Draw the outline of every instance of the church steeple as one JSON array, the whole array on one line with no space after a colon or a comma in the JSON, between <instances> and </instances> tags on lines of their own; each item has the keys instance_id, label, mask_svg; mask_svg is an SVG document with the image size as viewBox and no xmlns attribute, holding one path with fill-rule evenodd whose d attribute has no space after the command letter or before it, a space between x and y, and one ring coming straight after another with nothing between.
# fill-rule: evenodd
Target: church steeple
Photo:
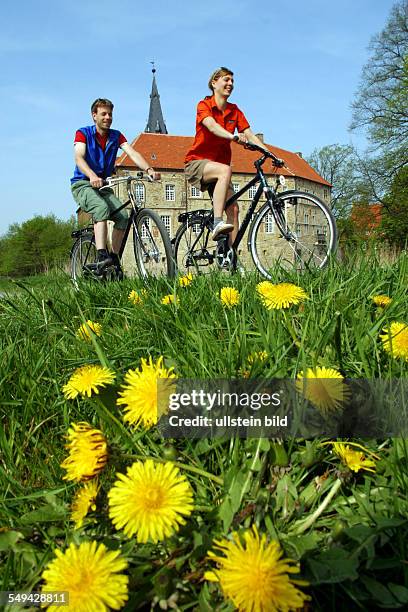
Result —
<instances>
[{"instance_id":1,"label":"church steeple","mask_svg":"<svg viewBox=\"0 0 408 612\"><path fill-rule=\"evenodd\" d=\"M152 71L153 75L152 88L150 98L149 118L144 132L151 133L168 134L167 129L164 121L160 102L160 98L156 82L155 75L156 70L155 67L154 62L151 62L153 66Z\"/></svg>"}]
</instances>

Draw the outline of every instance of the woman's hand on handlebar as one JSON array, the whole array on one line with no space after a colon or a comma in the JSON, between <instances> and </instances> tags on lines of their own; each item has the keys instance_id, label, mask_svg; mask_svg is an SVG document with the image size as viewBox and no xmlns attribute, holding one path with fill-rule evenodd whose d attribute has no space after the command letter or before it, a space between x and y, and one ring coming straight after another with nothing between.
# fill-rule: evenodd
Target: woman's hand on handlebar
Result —
<instances>
[{"instance_id":1,"label":"woman's hand on handlebar","mask_svg":"<svg viewBox=\"0 0 408 612\"><path fill-rule=\"evenodd\" d=\"M236 144L244 145L248 144L248 140L247 136L243 133L239 133L234 135L232 140L236 142L238 143Z\"/></svg>"}]
</instances>

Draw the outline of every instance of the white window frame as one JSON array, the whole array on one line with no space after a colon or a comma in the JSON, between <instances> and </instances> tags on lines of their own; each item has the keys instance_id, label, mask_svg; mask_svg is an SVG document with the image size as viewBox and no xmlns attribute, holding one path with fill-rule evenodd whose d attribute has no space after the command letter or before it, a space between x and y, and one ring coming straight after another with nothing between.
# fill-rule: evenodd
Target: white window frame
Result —
<instances>
[{"instance_id":1,"label":"white window frame","mask_svg":"<svg viewBox=\"0 0 408 612\"><path fill-rule=\"evenodd\" d=\"M145 187L143 183L135 183L133 188L136 199L138 201L144 202L145 200Z\"/></svg>"},{"instance_id":2,"label":"white window frame","mask_svg":"<svg viewBox=\"0 0 408 612\"><path fill-rule=\"evenodd\" d=\"M141 228L141 237L142 239L147 238L148 235L146 229L146 224L148 228L150 231L150 220L151 219L147 218L143 221L143 224Z\"/></svg>"},{"instance_id":3,"label":"white window frame","mask_svg":"<svg viewBox=\"0 0 408 612\"><path fill-rule=\"evenodd\" d=\"M235 182L234 183L233 181L232 186L234 193L237 193L240 189L240 184Z\"/></svg>"},{"instance_id":4,"label":"white window frame","mask_svg":"<svg viewBox=\"0 0 408 612\"><path fill-rule=\"evenodd\" d=\"M252 201L258 189L258 184L251 186L248 191L248 198Z\"/></svg>"},{"instance_id":5,"label":"white window frame","mask_svg":"<svg viewBox=\"0 0 408 612\"><path fill-rule=\"evenodd\" d=\"M171 235L171 216L169 215L160 215L162 221L169 235L170 237Z\"/></svg>"},{"instance_id":6,"label":"white window frame","mask_svg":"<svg viewBox=\"0 0 408 612\"><path fill-rule=\"evenodd\" d=\"M268 234L272 234L273 232L273 220L274 222L273 213L269 211L265 217L265 222L264 220L265 226L265 233Z\"/></svg>"},{"instance_id":7,"label":"white window frame","mask_svg":"<svg viewBox=\"0 0 408 612\"><path fill-rule=\"evenodd\" d=\"M191 197L194 198L202 198L202 193L197 187L193 186L191 186L191 191L190 189Z\"/></svg>"},{"instance_id":8,"label":"white window frame","mask_svg":"<svg viewBox=\"0 0 408 612\"><path fill-rule=\"evenodd\" d=\"M165 184L165 200L168 201L175 202L176 200L176 189L175 184Z\"/></svg>"}]
</instances>

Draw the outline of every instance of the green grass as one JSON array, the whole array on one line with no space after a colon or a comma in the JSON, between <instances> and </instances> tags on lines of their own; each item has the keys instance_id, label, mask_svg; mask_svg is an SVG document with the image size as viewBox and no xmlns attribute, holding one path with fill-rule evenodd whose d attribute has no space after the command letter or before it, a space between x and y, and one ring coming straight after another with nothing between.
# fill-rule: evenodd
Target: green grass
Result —
<instances>
[{"instance_id":1,"label":"green grass","mask_svg":"<svg viewBox=\"0 0 408 612\"><path fill-rule=\"evenodd\" d=\"M320 440L288 439L281 444L267 439L163 440L156 428L133 430L124 424L114 398L128 368L138 368L141 358L164 356L166 367L173 367L178 377L206 379L239 378L248 371L251 378L293 378L304 369L319 366L336 367L346 378L395 380L407 378L408 362L385 353L378 336L390 321L408 322L407 302L408 258L402 255L394 264L384 265L372 258L300 276L275 270L273 282L292 282L304 288L310 299L286 311L266 311L256 294L257 277L219 274L197 277L188 288L165 280L149 283L143 305L131 305L127 297L131 289L143 289L138 279L108 284L88 283L75 292L66 276L58 275L5 287L6 294L0 301L0 413L0 481L3 497L0 506L0 585L3 590L39 589L40 576L55 547L65 548L68 543L94 538L112 548L120 547L128 559L132 598L125 610L146 609L155 596L164 600L177 591L179 609L228 610L217 587L202 581L203 572L210 567L205 557L213 539L256 523L261 531L279 540L287 555L300 562L303 577L309 579L313 610L408 608L407 572L408 546L408 451L405 439L359 440L380 457L375 473L350 473ZM196 510L183 529L161 545L136 545L114 529L107 517L106 495L118 470L123 472L135 456L177 459L194 489ZM104 431L111 448L111 460L103 475L97 511L90 515L82 530L74 531L68 515L75 486L64 481L60 464L66 455L64 437L71 422L86 420ZM117 385L102 393L98 403L94 398L66 401L61 389L77 366L103 362L117 372ZM86 318L101 323L102 336L87 344L76 337L75 332ZM218 300L221 286L233 286L241 293L239 306L226 310ZM375 308L370 297L379 293L393 297L386 309ZM267 360L248 366L248 355L257 351L267 351ZM175 292L181 300L178 307L162 305L161 298ZM326 495L333 496L325 507Z\"/></svg>"}]
</instances>

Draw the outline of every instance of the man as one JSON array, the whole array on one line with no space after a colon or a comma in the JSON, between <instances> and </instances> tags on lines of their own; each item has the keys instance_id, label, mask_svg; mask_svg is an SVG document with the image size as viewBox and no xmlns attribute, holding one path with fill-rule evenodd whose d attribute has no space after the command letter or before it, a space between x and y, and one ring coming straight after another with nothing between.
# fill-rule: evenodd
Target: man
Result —
<instances>
[{"instance_id":1,"label":"man","mask_svg":"<svg viewBox=\"0 0 408 612\"><path fill-rule=\"evenodd\" d=\"M118 254L128 219L128 213L123 209L115 214L113 213L123 204L114 194L113 190L109 188L99 191L107 177L113 175L118 149L122 149L140 169L147 173L154 180L160 179L160 175L150 166L143 156L131 147L121 132L111 129L113 110L114 106L110 100L99 98L90 106L94 125L81 128L76 132L74 143L75 168L74 175L71 180L71 188L73 196L79 207L93 217L95 240L97 251L97 272L101 272L106 267L114 264L119 274L121 270ZM115 223L112 235L112 251L110 255L107 250L107 221L110 217Z\"/></svg>"},{"instance_id":2,"label":"man","mask_svg":"<svg viewBox=\"0 0 408 612\"><path fill-rule=\"evenodd\" d=\"M213 192L214 224L212 236L214 240L218 239L220 233L230 233L230 245L234 240L238 230L238 204L235 202L226 209L227 224L222 218L226 200L233 195L231 180L232 173L230 165L231 161L231 151L230 144L233 140L243 145L250 141L265 149L264 143L251 131L249 124L244 115L236 105L227 102L234 88L233 72L224 66L215 70L211 76L208 85L213 95L206 97L197 104L196 135L193 145L185 157L185 172L189 183L203 191ZM239 133L234 135L235 129Z\"/></svg>"}]
</instances>

